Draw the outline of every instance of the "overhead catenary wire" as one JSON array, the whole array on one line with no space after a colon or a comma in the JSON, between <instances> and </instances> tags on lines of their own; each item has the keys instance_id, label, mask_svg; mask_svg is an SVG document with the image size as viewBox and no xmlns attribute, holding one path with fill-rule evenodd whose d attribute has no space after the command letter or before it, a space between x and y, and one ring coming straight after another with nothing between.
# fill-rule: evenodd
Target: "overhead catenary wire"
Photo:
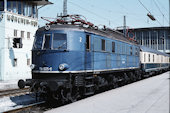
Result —
<instances>
[{"instance_id":1,"label":"overhead catenary wire","mask_svg":"<svg viewBox=\"0 0 170 113\"><path fill-rule=\"evenodd\" d=\"M145 6L140 0L138 0L143 7L150 13L151 13Z\"/></svg>"},{"instance_id":2,"label":"overhead catenary wire","mask_svg":"<svg viewBox=\"0 0 170 113\"><path fill-rule=\"evenodd\" d=\"M156 0L163 9L168 13L169 13L167 9L163 6L159 0Z\"/></svg>"},{"instance_id":3,"label":"overhead catenary wire","mask_svg":"<svg viewBox=\"0 0 170 113\"><path fill-rule=\"evenodd\" d=\"M68 3L72 3L71 4L76 6L84 10L85 11L94 15L101 18L110 22L113 22L114 24L114 22L107 18L97 14L83 7L82 7L79 5L75 3L68 1Z\"/></svg>"},{"instance_id":4,"label":"overhead catenary wire","mask_svg":"<svg viewBox=\"0 0 170 113\"><path fill-rule=\"evenodd\" d=\"M153 0L160 13L161 13L163 17L163 19L164 17L168 24L168 20L165 15L161 10L159 6L158 5L155 0Z\"/></svg>"},{"instance_id":5,"label":"overhead catenary wire","mask_svg":"<svg viewBox=\"0 0 170 113\"><path fill-rule=\"evenodd\" d=\"M149 12L150 15L151 13L140 0L138 0L141 5ZM160 26L164 26L156 19L155 19L158 23Z\"/></svg>"},{"instance_id":6,"label":"overhead catenary wire","mask_svg":"<svg viewBox=\"0 0 170 113\"><path fill-rule=\"evenodd\" d=\"M137 20L140 20L145 22L143 19L139 18L139 16L136 16L136 15L141 15L141 14L138 14L137 13L135 14L134 13L132 14L132 13L129 13L129 11L127 11L128 9L122 5L121 4L118 4L121 5L120 7L124 8L126 11L125 13L129 15L130 14L133 15L135 18L137 18ZM99 7L95 7L94 5L89 5L89 3L88 3L88 6L94 7L100 10L102 10L102 11L104 10L110 13L112 13L115 14L115 12L112 11L102 7L99 8ZM104 20L108 20L109 21L109 23L111 22L111 23L117 24L117 23L115 23L117 19L118 20L118 18L113 21L111 21L108 18L105 18L103 16L101 16L95 13L95 16L103 18ZM78 4L75 5L75 3L71 3L72 5L74 5L92 14L94 14L94 12L91 13L92 12L86 9L86 8L84 8L78 5ZM119 19L122 18L122 15L119 17ZM125 15L123 12L121 14ZM112 18L111 16L110 18ZM117 27L115 27L116 29ZM120 12L119 12L120 15ZM85 0L84 0L85 1ZM134 15L135 15L135 16Z\"/></svg>"}]
</instances>

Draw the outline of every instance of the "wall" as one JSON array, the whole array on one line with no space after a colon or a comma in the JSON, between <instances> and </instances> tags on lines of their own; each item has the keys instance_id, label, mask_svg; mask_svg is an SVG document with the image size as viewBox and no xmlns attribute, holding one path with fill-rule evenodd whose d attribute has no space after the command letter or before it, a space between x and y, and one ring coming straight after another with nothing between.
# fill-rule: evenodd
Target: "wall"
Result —
<instances>
[{"instance_id":1,"label":"wall","mask_svg":"<svg viewBox=\"0 0 170 113\"><path fill-rule=\"evenodd\" d=\"M5 28L4 30L5 22L3 11L0 11L0 16L3 15L3 18L0 18L0 81L3 80L4 70L4 65L3 67L4 63L4 43L5 39L4 41L5 34L4 36L5 32Z\"/></svg>"},{"instance_id":2,"label":"wall","mask_svg":"<svg viewBox=\"0 0 170 113\"><path fill-rule=\"evenodd\" d=\"M22 79L31 78L31 71L30 66L31 65L27 65L27 59L30 59L30 60L31 61L31 52L32 47L35 33L38 27L37 24L37 19L35 19L12 13L6 11L5 16L4 14L5 24L5 33L4 54L5 58L4 60L5 64L3 65L4 67L4 76L3 80L7 80ZM17 37L21 37L21 31L24 31L24 37L22 37L23 48L13 48L13 38L15 38L14 33L14 29L18 30L17 31ZM17 66L14 66L14 58L17 59ZM27 38L27 32L30 32L30 39ZM14 19L18 18L17 19L17 20ZM30 62L30 64L32 63Z\"/></svg>"}]
</instances>

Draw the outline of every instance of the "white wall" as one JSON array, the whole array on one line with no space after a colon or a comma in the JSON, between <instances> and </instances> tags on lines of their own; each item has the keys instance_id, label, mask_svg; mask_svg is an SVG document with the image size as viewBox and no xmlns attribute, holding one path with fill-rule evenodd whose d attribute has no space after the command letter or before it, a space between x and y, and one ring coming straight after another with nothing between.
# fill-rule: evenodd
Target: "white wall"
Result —
<instances>
[{"instance_id":1,"label":"white wall","mask_svg":"<svg viewBox=\"0 0 170 113\"><path fill-rule=\"evenodd\" d=\"M3 12L0 11L0 16L3 15L3 16L2 20L0 17L0 80L4 79L3 78L4 72L4 65L3 67L4 63L4 42L5 44L4 39L4 37L5 33L4 35L5 31L4 27L5 25L5 21Z\"/></svg>"},{"instance_id":2,"label":"white wall","mask_svg":"<svg viewBox=\"0 0 170 113\"><path fill-rule=\"evenodd\" d=\"M30 60L31 61L31 52L32 47L35 33L38 27L36 23L36 26L29 24L27 24L23 22L21 24L21 19L25 19L29 21L29 22L34 21L32 22L37 22L37 19L26 17L8 12L6 12L4 16L5 22L5 41L4 46L5 50L4 54L5 56L4 63L5 61L4 67L4 71L3 80L21 79L30 78L31 78L31 70L29 65L27 65L27 59L30 59ZM21 31L24 31L24 38L22 38L23 48L13 48L13 47L14 29L18 30L17 31L17 37L21 37ZM12 16L16 18L16 17L20 19L20 22L16 21L13 21L12 23L11 19L8 18L10 16L12 19ZM14 58L18 59L17 60L17 66L14 66ZM30 39L27 38L27 32L30 32ZM30 62L30 64L32 63ZM8 14L8 17L7 16Z\"/></svg>"}]
</instances>

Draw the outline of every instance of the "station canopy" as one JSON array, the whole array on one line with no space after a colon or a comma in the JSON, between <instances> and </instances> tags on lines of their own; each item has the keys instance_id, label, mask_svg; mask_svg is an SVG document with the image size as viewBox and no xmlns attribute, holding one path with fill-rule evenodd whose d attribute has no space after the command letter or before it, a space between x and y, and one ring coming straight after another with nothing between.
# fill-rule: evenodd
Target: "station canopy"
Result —
<instances>
[{"instance_id":1,"label":"station canopy","mask_svg":"<svg viewBox=\"0 0 170 113\"><path fill-rule=\"evenodd\" d=\"M49 0L24 0L25 1L25 2L29 2L37 5L37 6L44 5L52 4L54 3L47 1ZM16 0L15 1L23 1L23 0ZM6 0L9 1L13 1L15 0Z\"/></svg>"}]
</instances>

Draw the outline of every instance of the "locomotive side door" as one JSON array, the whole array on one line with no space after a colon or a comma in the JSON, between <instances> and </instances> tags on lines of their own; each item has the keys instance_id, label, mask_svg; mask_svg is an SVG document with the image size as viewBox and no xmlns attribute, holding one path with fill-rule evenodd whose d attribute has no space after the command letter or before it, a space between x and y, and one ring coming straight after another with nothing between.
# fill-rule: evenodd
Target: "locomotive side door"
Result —
<instances>
[{"instance_id":1,"label":"locomotive side door","mask_svg":"<svg viewBox=\"0 0 170 113\"><path fill-rule=\"evenodd\" d=\"M85 54L84 61L85 59L84 64L85 71L86 70L93 70L91 69L92 67L92 61L93 63L92 56L93 54L92 53L91 40L91 35L90 34L86 34L85 48Z\"/></svg>"}]
</instances>

